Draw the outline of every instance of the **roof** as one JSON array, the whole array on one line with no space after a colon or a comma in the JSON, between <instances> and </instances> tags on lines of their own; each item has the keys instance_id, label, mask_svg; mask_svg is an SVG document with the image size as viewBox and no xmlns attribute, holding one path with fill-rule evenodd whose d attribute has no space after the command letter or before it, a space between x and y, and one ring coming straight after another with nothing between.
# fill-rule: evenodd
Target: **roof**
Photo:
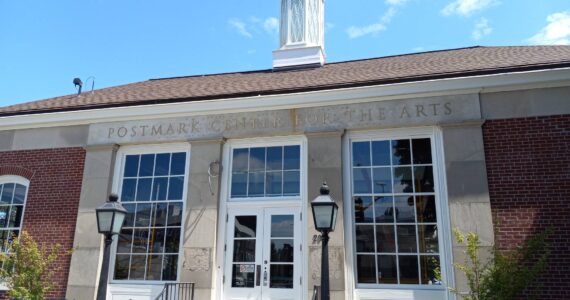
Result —
<instances>
[{"instance_id":1,"label":"roof","mask_svg":"<svg viewBox=\"0 0 570 300\"><path fill-rule=\"evenodd\" d=\"M505 73L518 71L551 69L565 67L570 67L570 46L515 46L511 47L475 47L410 54L326 64L322 67L304 68L289 70L267 70L157 79L96 90L94 93L86 92L80 95L74 94L4 107L0 109L0 116L17 115L111 107L219 99L325 90L349 87L366 86L415 81Z\"/></svg>"}]
</instances>

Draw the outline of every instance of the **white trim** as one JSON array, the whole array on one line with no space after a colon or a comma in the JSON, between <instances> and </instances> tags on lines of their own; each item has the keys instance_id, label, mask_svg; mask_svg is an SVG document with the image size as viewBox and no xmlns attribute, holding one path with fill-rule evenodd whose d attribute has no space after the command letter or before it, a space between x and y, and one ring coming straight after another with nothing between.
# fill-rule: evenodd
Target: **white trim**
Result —
<instances>
[{"instance_id":1,"label":"white trim","mask_svg":"<svg viewBox=\"0 0 570 300\"><path fill-rule=\"evenodd\" d=\"M303 243L307 243L307 206L305 205L308 197L307 190L308 154L307 140L305 136L295 135L289 136L265 137L229 140L224 144L223 153L222 165L227 167L222 168L221 180L220 197L218 216L217 232L215 254L215 268L213 272L214 282L212 289L216 290L212 295L212 300L216 300L223 299L223 281L225 261L224 245L226 240L226 216L230 207L252 207L257 208L262 207L300 207L303 218L301 224L301 234L300 239ZM244 146L251 147L260 146L283 145L284 143L289 144L297 144L301 146L301 185L300 196L295 197L295 200L275 199L271 199L262 203L258 201L229 201L229 186L231 182L231 150L236 147ZM308 281L308 245L303 244L303 248L301 261L303 266L302 274L303 282L301 288L303 292L303 299L308 299L308 290L306 285ZM227 277L225 285L230 281Z\"/></svg>"},{"instance_id":2,"label":"white trim","mask_svg":"<svg viewBox=\"0 0 570 300\"><path fill-rule=\"evenodd\" d=\"M422 81L361 87L332 89L321 91L224 99L148 105L131 106L49 113L0 117L0 130L77 125L117 121L167 118L237 112L271 110L308 107L377 101L383 101L407 98L475 93L480 92L484 89L492 89L499 92L503 88L507 90L520 89L527 89L528 84L550 84L555 81L565 81L570 80L570 68L506 73L498 74Z\"/></svg>"},{"instance_id":3,"label":"white trim","mask_svg":"<svg viewBox=\"0 0 570 300\"><path fill-rule=\"evenodd\" d=\"M176 283L179 281L182 267L183 255L182 254L185 230L185 223L184 223L187 206L189 174L190 152L190 143L168 143L164 144L142 145L126 146L119 148L116 156L113 177L112 188L112 192L120 195L122 177L126 156L130 154L143 154L173 152L185 152L186 156L183 191L182 199L183 205L183 213L181 227L178 264L177 273L178 271ZM114 280L113 277L115 261L117 241L117 237L115 235L111 249L109 275L109 281L107 295L109 298L113 295L126 295L124 291L137 291L144 294L157 291L151 287L158 285L163 286L164 283L169 281L145 280ZM151 288L139 289L146 286Z\"/></svg>"},{"instance_id":4,"label":"white trim","mask_svg":"<svg viewBox=\"0 0 570 300\"><path fill-rule=\"evenodd\" d=\"M454 287L454 277L452 265L451 236L451 230L449 226L449 210L445 182L444 162L443 157L443 145L440 128L432 127L419 127L415 128L403 128L383 130L351 131L344 136L343 145L343 167L344 199L352 199L351 141L359 140L430 137L432 141L432 164L434 173L435 191L437 196L436 207L438 218L438 224L441 228L439 244L442 276L444 280L444 284L440 286L418 285L370 285L357 285L355 277L355 251L353 211L352 201L345 201L343 207L345 212L344 227L345 232L346 290L346 299L440 299L444 295L447 300L455 299L454 295L447 290L446 286Z\"/></svg>"}]
</instances>

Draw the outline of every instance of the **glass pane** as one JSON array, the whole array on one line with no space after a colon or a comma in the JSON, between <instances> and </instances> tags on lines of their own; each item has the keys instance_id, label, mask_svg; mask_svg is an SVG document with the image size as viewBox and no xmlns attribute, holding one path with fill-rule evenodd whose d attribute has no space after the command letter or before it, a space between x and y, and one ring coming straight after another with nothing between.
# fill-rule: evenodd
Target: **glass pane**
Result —
<instances>
[{"instance_id":1,"label":"glass pane","mask_svg":"<svg viewBox=\"0 0 570 300\"><path fill-rule=\"evenodd\" d=\"M154 173L155 176L165 176L169 174L170 157L170 153L161 153L163 154L158 154L156 155L156 159Z\"/></svg>"},{"instance_id":2,"label":"glass pane","mask_svg":"<svg viewBox=\"0 0 570 300\"><path fill-rule=\"evenodd\" d=\"M374 189L374 193L391 193L392 191L392 187L391 168L387 167L383 168L373 168L374 183L373 185Z\"/></svg>"},{"instance_id":3,"label":"glass pane","mask_svg":"<svg viewBox=\"0 0 570 300\"><path fill-rule=\"evenodd\" d=\"M438 233L436 225L418 225L418 234L419 234L418 238L420 246L420 252L425 253L439 253L438 240Z\"/></svg>"},{"instance_id":4,"label":"glass pane","mask_svg":"<svg viewBox=\"0 0 570 300\"><path fill-rule=\"evenodd\" d=\"M435 196L416 196L417 218L417 223L437 222L436 212L435 201Z\"/></svg>"},{"instance_id":5,"label":"glass pane","mask_svg":"<svg viewBox=\"0 0 570 300\"><path fill-rule=\"evenodd\" d=\"M182 200L183 194L184 177L180 176L178 177L171 177L169 180L169 184L168 191L169 189L168 196L168 200Z\"/></svg>"},{"instance_id":6,"label":"glass pane","mask_svg":"<svg viewBox=\"0 0 570 300\"><path fill-rule=\"evenodd\" d=\"M374 226L366 225L356 225L356 246L357 252L375 252L374 230Z\"/></svg>"},{"instance_id":7,"label":"glass pane","mask_svg":"<svg viewBox=\"0 0 570 300\"><path fill-rule=\"evenodd\" d=\"M255 262L256 248L256 239L247 239L245 240L234 240L233 257L233 262Z\"/></svg>"},{"instance_id":8,"label":"glass pane","mask_svg":"<svg viewBox=\"0 0 570 300\"><path fill-rule=\"evenodd\" d=\"M178 153L173 153L172 156L171 168L170 175L184 175L185 173L186 157L186 153L182 152Z\"/></svg>"},{"instance_id":9,"label":"glass pane","mask_svg":"<svg viewBox=\"0 0 570 300\"><path fill-rule=\"evenodd\" d=\"M249 166L249 170L250 172L257 171L264 171L265 169L265 150L267 149L260 147L256 147L258 148L250 148Z\"/></svg>"},{"instance_id":10,"label":"glass pane","mask_svg":"<svg viewBox=\"0 0 570 300\"><path fill-rule=\"evenodd\" d=\"M300 146L296 145L298 146L285 146L284 149L284 170L300 170Z\"/></svg>"},{"instance_id":11,"label":"glass pane","mask_svg":"<svg viewBox=\"0 0 570 300\"><path fill-rule=\"evenodd\" d=\"M272 239L271 242L271 259L270 257L271 262L293 262L294 256L294 239Z\"/></svg>"},{"instance_id":12,"label":"glass pane","mask_svg":"<svg viewBox=\"0 0 570 300\"><path fill-rule=\"evenodd\" d=\"M397 284L397 271L396 256L392 255L378 255L378 279L379 283L390 284Z\"/></svg>"},{"instance_id":13,"label":"glass pane","mask_svg":"<svg viewBox=\"0 0 570 300\"><path fill-rule=\"evenodd\" d=\"M374 205L376 220L377 223L391 223L395 220L393 215L394 211L393 204L393 200L391 196L389 197L375 197L375 201Z\"/></svg>"},{"instance_id":14,"label":"glass pane","mask_svg":"<svg viewBox=\"0 0 570 300\"><path fill-rule=\"evenodd\" d=\"M125 209L127 210L127 214L124 221L123 227L133 227L134 225L135 216L136 208L136 204L122 204Z\"/></svg>"},{"instance_id":15,"label":"glass pane","mask_svg":"<svg viewBox=\"0 0 570 300\"><path fill-rule=\"evenodd\" d=\"M392 161L393 165L407 165L411 164L410 155L411 157L410 148L410 141L408 140L394 140L396 141L392 141Z\"/></svg>"},{"instance_id":16,"label":"glass pane","mask_svg":"<svg viewBox=\"0 0 570 300\"><path fill-rule=\"evenodd\" d=\"M377 252L382 253L395 253L396 251L395 242L394 225L377 225L376 230Z\"/></svg>"},{"instance_id":17,"label":"glass pane","mask_svg":"<svg viewBox=\"0 0 570 300\"><path fill-rule=\"evenodd\" d=\"M248 194L249 197L256 197L264 196L264 177L265 173L263 172L257 172L255 173L249 173Z\"/></svg>"},{"instance_id":18,"label":"glass pane","mask_svg":"<svg viewBox=\"0 0 570 300\"><path fill-rule=\"evenodd\" d=\"M418 257L414 255L412 256L398 256L399 262L399 266L400 284L419 284L418 271Z\"/></svg>"},{"instance_id":19,"label":"glass pane","mask_svg":"<svg viewBox=\"0 0 570 300\"><path fill-rule=\"evenodd\" d=\"M367 196L353 196L354 201L355 213L355 223L373 223L373 209L372 198Z\"/></svg>"},{"instance_id":20,"label":"glass pane","mask_svg":"<svg viewBox=\"0 0 570 300\"><path fill-rule=\"evenodd\" d=\"M271 237L294 237L294 215L271 215Z\"/></svg>"},{"instance_id":21,"label":"glass pane","mask_svg":"<svg viewBox=\"0 0 570 300\"><path fill-rule=\"evenodd\" d=\"M283 168L283 147L268 147L267 150L267 170L282 170Z\"/></svg>"},{"instance_id":22,"label":"glass pane","mask_svg":"<svg viewBox=\"0 0 570 300\"><path fill-rule=\"evenodd\" d=\"M9 215L10 206L8 205L4 206L0 206L0 228L4 228L7 227Z\"/></svg>"},{"instance_id":23,"label":"glass pane","mask_svg":"<svg viewBox=\"0 0 570 300\"><path fill-rule=\"evenodd\" d=\"M352 144L353 160L353 166L370 166L370 142L355 142Z\"/></svg>"},{"instance_id":24,"label":"glass pane","mask_svg":"<svg viewBox=\"0 0 570 300\"><path fill-rule=\"evenodd\" d=\"M14 204L23 204L25 199L26 190L26 186L20 184L16 184L16 186L13 201Z\"/></svg>"},{"instance_id":25,"label":"glass pane","mask_svg":"<svg viewBox=\"0 0 570 300\"><path fill-rule=\"evenodd\" d=\"M434 187L433 170L431 166L423 166L419 167L414 167L414 178L416 193L434 192Z\"/></svg>"},{"instance_id":26,"label":"glass pane","mask_svg":"<svg viewBox=\"0 0 570 300\"><path fill-rule=\"evenodd\" d=\"M149 253L163 253L165 249L165 228L151 228L150 230L149 245Z\"/></svg>"},{"instance_id":27,"label":"glass pane","mask_svg":"<svg viewBox=\"0 0 570 300\"><path fill-rule=\"evenodd\" d=\"M163 256L161 255L150 255L148 256L147 265L147 269L146 280L160 280L161 278L162 264Z\"/></svg>"},{"instance_id":28,"label":"glass pane","mask_svg":"<svg viewBox=\"0 0 570 300\"><path fill-rule=\"evenodd\" d=\"M149 201L150 199L152 183L152 178L144 178L142 179L138 179L137 190L136 200L139 201Z\"/></svg>"},{"instance_id":29,"label":"glass pane","mask_svg":"<svg viewBox=\"0 0 570 300\"><path fill-rule=\"evenodd\" d=\"M136 177L138 173L139 161L140 156L138 155L128 155L126 158L124 174L124 177Z\"/></svg>"},{"instance_id":30,"label":"glass pane","mask_svg":"<svg viewBox=\"0 0 570 300\"><path fill-rule=\"evenodd\" d=\"M411 167L398 167L394 169L394 193L411 193L413 192Z\"/></svg>"},{"instance_id":31,"label":"glass pane","mask_svg":"<svg viewBox=\"0 0 570 300\"><path fill-rule=\"evenodd\" d=\"M275 264L270 266L270 285L269 283L270 288L291 289L293 288L293 265L288 264L288 265Z\"/></svg>"},{"instance_id":32,"label":"glass pane","mask_svg":"<svg viewBox=\"0 0 570 300\"><path fill-rule=\"evenodd\" d=\"M129 265L130 259L130 255L117 255L115 259L114 279L119 280L124 279L128 279Z\"/></svg>"},{"instance_id":33,"label":"glass pane","mask_svg":"<svg viewBox=\"0 0 570 300\"><path fill-rule=\"evenodd\" d=\"M376 283L376 263L374 255L357 255L357 273L358 283Z\"/></svg>"},{"instance_id":34,"label":"glass pane","mask_svg":"<svg viewBox=\"0 0 570 300\"><path fill-rule=\"evenodd\" d=\"M22 216L23 210L23 206L21 205L13 205L10 212L10 217L8 227L20 227L21 225Z\"/></svg>"},{"instance_id":35,"label":"glass pane","mask_svg":"<svg viewBox=\"0 0 570 300\"><path fill-rule=\"evenodd\" d=\"M131 253L131 249L133 238L133 230L131 229L122 229L121 232L118 237L117 252L118 253Z\"/></svg>"},{"instance_id":36,"label":"glass pane","mask_svg":"<svg viewBox=\"0 0 570 300\"><path fill-rule=\"evenodd\" d=\"M396 218L397 223L414 223L415 221L414 196L398 196L394 198L395 202Z\"/></svg>"},{"instance_id":37,"label":"glass pane","mask_svg":"<svg viewBox=\"0 0 570 300\"><path fill-rule=\"evenodd\" d=\"M153 154L146 154L141 156L139 172L139 177L146 176L151 176L153 175L154 163L154 159L155 155Z\"/></svg>"},{"instance_id":38,"label":"glass pane","mask_svg":"<svg viewBox=\"0 0 570 300\"><path fill-rule=\"evenodd\" d=\"M247 173L234 173L232 175L231 192L231 196L234 197L246 197L247 195Z\"/></svg>"},{"instance_id":39,"label":"glass pane","mask_svg":"<svg viewBox=\"0 0 570 300\"><path fill-rule=\"evenodd\" d=\"M255 264L234 264L232 272L232 287L237 288L253 288L255 284L254 280L255 280Z\"/></svg>"},{"instance_id":40,"label":"glass pane","mask_svg":"<svg viewBox=\"0 0 570 300\"><path fill-rule=\"evenodd\" d=\"M440 268L439 256L425 256L421 255L420 258L421 280L421 284L441 284L440 279L441 279Z\"/></svg>"},{"instance_id":41,"label":"glass pane","mask_svg":"<svg viewBox=\"0 0 570 300\"><path fill-rule=\"evenodd\" d=\"M168 178L164 177L160 177L162 178L154 178L153 185L152 197L150 198L153 200L166 200L168 185Z\"/></svg>"},{"instance_id":42,"label":"glass pane","mask_svg":"<svg viewBox=\"0 0 570 300\"><path fill-rule=\"evenodd\" d=\"M135 253L146 253L147 251L149 231L148 229L134 229L133 239L133 243L132 252Z\"/></svg>"},{"instance_id":43,"label":"glass pane","mask_svg":"<svg viewBox=\"0 0 570 300\"><path fill-rule=\"evenodd\" d=\"M398 250L401 253L413 253L417 252L416 237L416 226L412 225L398 225L397 228Z\"/></svg>"},{"instance_id":44,"label":"glass pane","mask_svg":"<svg viewBox=\"0 0 570 300\"><path fill-rule=\"evenodd\" d=\"M156 226L161 227L166 225L167 211L167 203L155 203L153 209L153 214L154 218L153 219L153 226Z\"/></svg>"},{"instance_id":45,"label":"glass pane","mask_svg":"<svg viewBox=\"0 0 570 300\"><path fill-rule=\"evenodd\" d=\"M232 166L232 172L247 172L248 170L248 163L249 149L245 148L246 149L234 149L233 151Z\"/></svg>"},{"instance_id":46,"label":"glass pane","mask_svg":"<svg viewBox=\"0 0 570 300\"><path fill-rule=\"evenodd\" d=\"M124 179L123 182L121 194L121 202L125 202L134 201L135 197L136 188L136 184L137 180L135 179Z\"/></svg>"},{"instance_id":47,"label":"glass pane","mask_svg":"<svg viewBox=\"0 0 570 300\"><path fill-rule=\"evenodd\" d=\"M235 218L235 222L234 237L256 237L256 216L236 216Z\"/></svg>"},{"instance_id":48,"label":"glass pane","mask_svg":"<svg viewBox=\"0 0 570 300\"><path fill-rule=\"evenodd\" d=\"M162 280L165 281L172 281L176 280L177 276L178 256L179 255L164 255L163 267L162 276L163 274Z\"/></svg>"},{"instance_id":49,"label":"glass pane","mask_svg":"<svg viewBox=\"0 0 570 300\"><path fill-rule=\"evenodd\" d=\"M143 280L144 278L145 269L146 263L146 255L134 255L131 257L130 274L129 279L132 280Z\"/></svg>"},{"instance_id":50,"label":"glass pane","mask_svg":"<svg viewBox=\"0 0 570 300\"><path fill-rule=\"evenodd\" d=\"M390 142L388 141L375 141L373 142L372 143L372 157L373 165L376 166L389 166L390 164Z\"/></svg>"},{"instance_id":51,"label":"glass pane","mask_svg":"<svg viewBox=\"0 0 570 300\"><path fill-rule=\"evenodd\" d=\"M137 204L137 209L135 221L135 226L138 227L148 227L150 223L151 217L151 204Z\"/></svg>"},{"instance_id":52,"label":"glass pane","mask_svg":"<svg viewBox=\"0 0 570 300\"><path fill-rule=\"evenodd\" d=\"M181 226L182 208L182 202L177 202L175 203L169 203L168 212L167 226Z\"/></svg>"},{"instance_id":53,"label":"glass pane","mask_svg":"<svg viewBox=\"0 0 570 300\"><path fill-rule=\"evenodd\" d=\"M3 185L2 194L0 199L0 203L5 204L9 204L11 203L15 187L15 184L11 183L8 183Z\"/></svg>"},{"instance_id":54,"label":"glass pane","mask_svg":"<svg viewBox=\"0 0 570 300\"><path fill-rule=\"evenodd\" d=\"M165 253L178 253L179 248L180 244L180 228L167 228L166 231L166 238Z\"/></svg>"},{"instance_id":55,"label":"glass pane","mask_svg":"<svg viewBox=\"0 0 570 300\"><path fill-rule=\"evenodd\" d=\"M413 158L414 164L432 164L431 149L430 140L431 139L427 138L425 139L416 139L412 140Z\"/></svg>"},{"instance_id":56,"label":"glass pane","mask_svg":"<svg viewBox=\"0 0 570 300\"><path fill-rule=\"evenodd\" d=\"M278 195L278 196L282 195L282 184L283 184L282 180L283 180L281 171L276 171L278 172L267 172L266 175L266 193L268 196L271 195Z\"/></svg>"},{"instance_id":57,"label":"glass pane","mask_svg":"<svg viewBox=\"0 0 570 300\"><path fill-rule=\"evenodd\" d=\"M283 195L286 196L295 196L300 195L300 171L284 171L283 174L284 181L283 186Z\"/></svg>"},{"instance_id":58,"label":"glass pane","mask_svg":"<svg viewBox=\"0 0 570 300\"><path fill-rule=\"evenodd\" d=\"M355 168L353 169L354 185L354 193L370 193L372 192L371 183L371 170L367 168Z\"/></svg>"}]
</instances>

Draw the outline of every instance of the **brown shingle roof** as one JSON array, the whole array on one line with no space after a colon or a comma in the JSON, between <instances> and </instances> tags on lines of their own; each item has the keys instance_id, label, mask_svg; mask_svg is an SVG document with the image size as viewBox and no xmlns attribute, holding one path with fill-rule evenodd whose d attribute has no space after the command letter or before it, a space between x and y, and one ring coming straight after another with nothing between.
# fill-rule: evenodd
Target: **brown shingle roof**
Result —
<instances>
[{"instance_id":1,"label":"brown shingle roof","mask_svg":"<svg viewBox=\"0 0 570 300\"><path fill-rule=\"evenodd\" d=\"M357 86L376 85L398 82L402 82L508 72L566 67L570 66L570 46L519 46L515 47L477 47L403 55L327 64L323 67L281 71L267 70L248 72L156 79L97 90L93 93L83 93L80 98L75 94L9 106L0 108L0 116L95 108L203 100L299 92Z\"/></svg>"}]
</instances>

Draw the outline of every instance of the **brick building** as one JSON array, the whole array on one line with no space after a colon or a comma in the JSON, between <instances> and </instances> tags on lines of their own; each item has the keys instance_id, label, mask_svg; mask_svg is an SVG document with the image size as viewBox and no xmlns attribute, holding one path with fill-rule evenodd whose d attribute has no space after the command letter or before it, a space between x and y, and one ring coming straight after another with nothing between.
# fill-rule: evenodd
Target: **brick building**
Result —
<instances>
[{"instance_id":1,"label":"brick building","mask_svg":"<svg viewBox=\"0 0 570 300\"><path fill-rule=\"evenodd\" d=\"M320 283L320 245L309 204L325 180L340 208L336 229L331 235L330 253L331 298L336 299L456 299L446 287L465 289L466 280L451 267L453 262L463 262L463 248L452 241L451 228L478 232L485 248L513 249L538 232L552 227L550 259L538 285L523 293L541 298L564 299L570 280L570 228L567 221L570 213L570 46L474 47L324 64L322 2L317 0L302 1L306 14L288 16L290 1L283 0L284 20L301 19L307 26L282 22L280 49L275 51L273 69L248 72L158 79L0 108L0 239L5 243L11 234L26 230L42 242L61 244L75 251L57 262L61 266L51 298L95 299L104 244L96 229L95 210L113 191L130 213L112 248L107 299L153 299L167 282L195 282L197 299L309 299L314 286ZM441 269L442 280L435 279L434 270Z\"/></svg>"}]
</instances>

